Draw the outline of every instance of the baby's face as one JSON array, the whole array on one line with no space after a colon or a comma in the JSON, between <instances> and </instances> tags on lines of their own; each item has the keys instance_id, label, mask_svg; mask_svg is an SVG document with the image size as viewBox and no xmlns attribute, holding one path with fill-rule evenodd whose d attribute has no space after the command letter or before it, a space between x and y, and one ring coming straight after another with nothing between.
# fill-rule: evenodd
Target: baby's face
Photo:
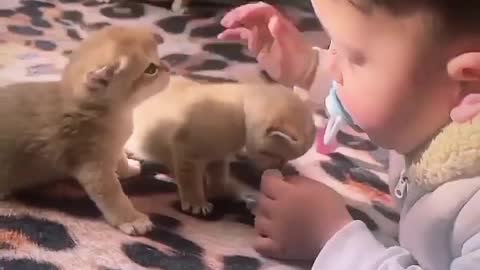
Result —
<instances>
[{"instance_id":1,"label":"baby's face","mask_svg":"<svg viewBox=\"0 0 480 270\"><path fill-rule=\"evenodd\" d=\"M446 67L447 59L446 46L436 45L430 35L432 30L426 26L429 18L426 14L420 13L405 17L395 17L380 8L375 8L369 13L362 11L348 0L313 0L313 5L319 19L332 41L325 64L332 76L340 85L338 96L355 121L377 145L404 153L410 151L426 140L449 121L449 113L453 106L450 89L455 86L455 82L449 78Z\"/></svg>"}]
</instances>

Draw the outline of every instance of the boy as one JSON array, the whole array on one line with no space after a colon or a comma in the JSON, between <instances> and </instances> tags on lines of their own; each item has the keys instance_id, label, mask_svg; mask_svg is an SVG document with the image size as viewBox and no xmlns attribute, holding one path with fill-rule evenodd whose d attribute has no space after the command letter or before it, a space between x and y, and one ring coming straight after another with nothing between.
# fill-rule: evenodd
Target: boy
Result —
<instances>
[{"instance_id":1,"label":"boy","mask_svg":"<svg viewBox=\"0 0 480 270\"><path fill-rule=\"evenodd\" d=\"M339 84L338 98L357 126L363 129L376 144L405 155L406 167L399 178L391 179L392 191L399 202L401 216L398 246L386 248L377 241L361 221L352 221L340 196L323 184L301 177L282 179L276 172L267 171L262 180L262 193L256 210L257 250L267 256L290 259L316 258L313 269L355 270L370 269L416 269L441 270L480 269L480 117L480 66L480 4L476 1L442 0L312 0L315 12L331 39L330 50L313 49L303 40L299 32L275 8L263 3L249 4L233 10L224 17L222 23L227 29L219 38L246 40L251 51L257 55L257 60L273 77L283 84L319 91L324 98L327 94L327 73Z\"/></svg>"}]
</instances>

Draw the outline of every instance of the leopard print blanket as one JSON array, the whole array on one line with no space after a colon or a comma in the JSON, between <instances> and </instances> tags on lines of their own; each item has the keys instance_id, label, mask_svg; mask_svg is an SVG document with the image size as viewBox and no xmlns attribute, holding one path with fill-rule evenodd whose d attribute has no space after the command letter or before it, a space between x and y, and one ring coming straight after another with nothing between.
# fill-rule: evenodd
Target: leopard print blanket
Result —
<instances>
[{"instance_id":1,"label":"leopard print blanket","mask_svg":"<svg viewBox=\"0 0 480 270\"><path fill-rule=\"evenodd\" d=\"M123 182L124 189L138 209L150 214L155 224L154 230L143 237L131 237L123 234L106 224L95 206L75 182L67 181L19 193L10 199L0 202L0 269L41 269L128 270L163 269L167 270L186 269L243 269L306 269L310 263L302 264L269 260L258 255L251 246L254 235L252 215L242 202L217 201L214 213L209 218L198 218L185 215L179 210L175 184L157 180L153 175L164 172L163 166L144 161L142 176ZM88 33L110 24L152 24L165 41L160 49L162 55L174 68L176 72L205 83L224 81L239 82L273 82L259 67L241 44L216 40L216 36L222 29L218 21L230 6L226 3L208 3L196 1L188 14L173 14L167 9L172 1L152 0L148 1L54 0L9 0L0 2L0 84L22 81L40 81L57 79L67 56ZM367 140L363 134L346 131L337 135L341 146L336 152L327 156L317 153L315 146L303 157L292 162L296 172L329 184L344 196L354 217L362 220L385 242L397 233L398 214L394 210L386 180L386 154ZM327 42L319 24L307 5L295 6L283 0L279 7L317 46L325 46ZM254 188L258 188L260 172L242 160L231 165L234 175ZM315 114L319 127L323 122L322 113Z\"/></svg>"}]
</instances>

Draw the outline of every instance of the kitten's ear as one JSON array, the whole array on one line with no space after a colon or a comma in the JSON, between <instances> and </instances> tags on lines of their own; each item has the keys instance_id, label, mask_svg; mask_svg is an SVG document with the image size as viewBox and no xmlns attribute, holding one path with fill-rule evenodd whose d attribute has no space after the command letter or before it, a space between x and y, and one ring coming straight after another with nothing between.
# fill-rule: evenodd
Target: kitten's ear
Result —
<instances>
[{"instance_id":1,"label":"kitten's ear","mask_svg":"<svg viewBox=\"0 0 480 270\"><path fill-rule=\"evenodd\" d=\"M164 42L164 40L162 36L158 34L154 33L153 35L155 40L157 43L158 44L163 44Z\"/></svg>"},{"instance_id":2,"label":"kitten's ear","mask_svg":"<svg viewBox=\"0 0 480 270\"><path fill-rule=\"evenodd\" d=\"M129 60L127 56L120 56L116 61L111 64L106 65L94 70L87 73L86 79L85 83L87 88L88 89L93 92L97 92L101 90L107 88L114 76L120 73L127 68Z\"/></svg>"},{"instance_id":3,"label":"kitten's ear","mask_svg":"<svg viewBox=\"0 0 480 270\"><path fill-rule=\"evenodd\" d=\"M283 131L276 129L271 128L267 130L267 136L274 138L277 138L285 141L290 144L295 144L299 141L295 137Z\"/></svg>"}]
</instances>

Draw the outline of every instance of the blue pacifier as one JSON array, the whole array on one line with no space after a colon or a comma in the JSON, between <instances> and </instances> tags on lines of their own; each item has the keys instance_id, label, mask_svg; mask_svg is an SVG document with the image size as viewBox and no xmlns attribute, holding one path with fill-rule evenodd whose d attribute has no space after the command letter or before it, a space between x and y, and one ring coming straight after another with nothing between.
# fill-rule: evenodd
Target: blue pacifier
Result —
<instances>
[{"instance_id":1,"label":"blue pacifier","mask_svg":"<svg viewBox=\"0 0 480 270\"><path fill-rule=\"evenodd\" d=\"M342 127L346 125L355 125L354 121L343 105L342 105L337 93L339 85L335 80L333 82L328 95L325 101L325 104L329 117L325 132L324 139L324 144L326 145L330 144Z\"/></svg>"}]
</instances>

